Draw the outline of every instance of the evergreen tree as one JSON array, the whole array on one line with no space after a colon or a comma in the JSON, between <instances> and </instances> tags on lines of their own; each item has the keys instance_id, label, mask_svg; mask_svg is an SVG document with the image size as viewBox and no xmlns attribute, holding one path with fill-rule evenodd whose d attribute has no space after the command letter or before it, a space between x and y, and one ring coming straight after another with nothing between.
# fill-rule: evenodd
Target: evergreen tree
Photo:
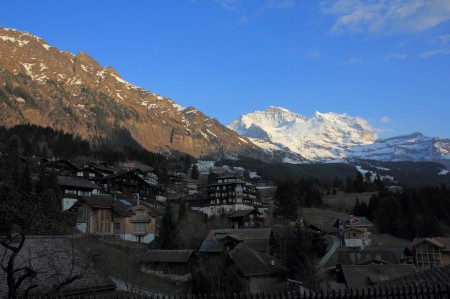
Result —
<instances>
[{"instance_id":1,"label":"evergreen tree","mask_svg":"<svg viewBox=\"0 0 450 299\"><path fill-rule=\"evenodd\" d=\"M319 282L317 269L317 258L324 253L326 246L321 238L314 238L312 233L307 232L298 225L293 228L293 231L288 232L288 242L286 242L285 255L284 262L289 271L289 276L293 279L301 281L310 286L315 287L319 287Z\"/></svg>"},{"instance_id":2,"label":"evergreen tree","mask_svg":"<svg viewBox=\"0 0 450 299\"><path fill-rule=\"evenodd\" d=\"M195 180L199 179L199 175L198 166L195 164L194 164L191 171L191 179Z\"/></svg>"},{"instance_id":3,"label":"evergreen tree","mask_svg":"<svg viewBox=\"0 0 450 299\"><path fill-rule=\"evenodd\" d=\"M185 204L183 200L180 204L178 212L178 223L179 223L185 218L187 213L187 209Z\"/></svg>"},{"instance_id":4,"label":"evergreen tree","mask_svg":"<svg viewBox=\"0 0 450 299\"><path fill-rule=\"evenodd\" d=\"M179 229L178 224L174 217L172 209L170 205L167 205L159 227L157 241L157 246L161 249L178 249L179 241Z\"/></svg>"},{"instance_id":5,"label":"evergreen tree","mask_svg":"<svg viewBox=\"0 0 450 299\"><path fill-rule=\"evenodd\" d=\"M366 191L366 188L365 188L363 176L361 172L357 171L356 173L356 177L353 183L353 188L354 192L361 193Z\"/></svg>"},{"instance_id":6,"label":"evergreen tree","mask_svg":"<svg viewBox=\"0 0 450 299\"><path fill-rule=\"evenodd\" d=\"M287 219L294 220L298 218L298 213L299 201L297 197L296 193L293 187L293 182L287 182L279 185L277 188L275 195L275 206L274 215L278 217L282 217Z\"/></svg>"}]
</instances>

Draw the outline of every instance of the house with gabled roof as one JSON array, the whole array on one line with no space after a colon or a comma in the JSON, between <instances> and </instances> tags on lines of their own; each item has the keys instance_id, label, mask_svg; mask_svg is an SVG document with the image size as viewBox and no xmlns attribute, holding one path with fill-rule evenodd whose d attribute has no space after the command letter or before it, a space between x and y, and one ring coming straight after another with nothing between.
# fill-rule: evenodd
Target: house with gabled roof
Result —
<instances>
[{"instance_id":1,"label":"house with gabled roof","mask_svg":"<svg viewBox=\"0 0 450 299\"><path fill-rule=\"evenodd\" d=\"M250 209L246 210L240 210L232 212L228 214L228 218L230 218L233 225L233 228L244 228L259 227L262 221L260 217L261 213L256 209Z\"/></svg>"},{"instance_id":2,"label":"house with gabled roof","mask_svg":"<svg viewBox=\"0 0 450 299\"><path fill-rule=\"evenodd\" d=\"M276 243L272 229L268 228L260 229L225 229L211 230L199 249L200 256L205 262L218 267L222 266L224 259L229 251L230 251L239 243L244 243L249 247L257 251L272 254Z\"/></svg>"},{"instance_id":3,"label":"house with gabled roof","mask_svg":"<svg viewBox=\"0 0 450 299\"><path fill-rule=\"evenodd\" d=\"M259 252L246 245L244 241L237 244L235 248L228 253L228 258L225 266L229 269L234 270L243 287L244 292L254 293L284 289L286 288L286 281L287 269L282 265L280 261L274 258L274 256L266 252Z\"/></svg>"},{"instance_id":4,"label":"house with gabled roof","mask_svg":"<svg viewBox=\"0 0 450 299\"><path fill-rule=\"evenodd\" d=\"M71 176L76 175L76 174L80 169L78 166L68 160L64 160L63 159L59 160L52 160L38 165L39 168L43 168L44 170L49 172L53 172L60 175Z\"/></svg>"},{"instance_id":5,"label":"house with gabled roof","mask_svg":"<svg viewBox=\"0 0 450 299\"><path fill-rule=\"evenodd\" d=\"M57 176L57 181L60 187L61 192L63 196L62 201L62 208L64 211L69 209L77 200L79 196L88 196L97 195L101 193L101 187L86 179L78 177L68 176Z\"/></svg>"},{"instance_id":6,"label":"house with gabled roof","mask_svg":"<svg viewBox=\"0 0 450 299\"><path fill-rule=\"evenodd\" d=\"M148 199L157 195L162 194L162 189L157 186L148 183L145 179L138 175L134 169L130 170L125 170L105 176L101 180L103 187L107 192L114 193L130 195L139 195L140 198L144 199Z\"/></svg>"},{"instance_id":7,"label":"house with gabled roof","mask_svg":"<svg viewBox=\"0 0 450 299\"><path fill-rule=\"evenodd\" d=\"M152 214L152 208L144 202L131 199L117 199L110 195L97 195L89 197L84 195L68 210L77 213L77 227L82 233L94 235L108 235L115 236L121 239L131 241L148 243L154 240L156 231L156 221Z\"/></svg>"},{"instance_id":8,"label":"house with gabled roof","mask_svg":"<svg viewBox=\"0 0 450 299\"><path fill-rule=\"evenodd\" d=\"M432 238L414 238L412 246L414 252L415 262L417 266L420 270L429 269L445 265L450 265L450 237L434 237Z\"/></svg>"},{"instance_id":9,"label":"house with gabled roof","mask_svg":"<svg viewBox=\"0 0 450 299\"><path fill-rule=\"evenodd\" d=\"M339 217L333 226L338 228L338 232L346 247L357 248L363 248L367 246L371 245L371 241L370 237L371 233L371 229L374 224L365 217L360 217L349 215L350 216Z\"/></svg>"},{"instance_id":10,"label":"house with gabled roof","mask_svg":"<svg viewBox=\"0 0 450 299\"><path fill-rule=\"evenodd\" d=\"M187 281L191 278L193 265L195 257L193 250L149 250L144 253L142 258L139 263L140 263L141 271L147 273L154 274L158 276L177 281Z\"/></svg>"}]
</instances>

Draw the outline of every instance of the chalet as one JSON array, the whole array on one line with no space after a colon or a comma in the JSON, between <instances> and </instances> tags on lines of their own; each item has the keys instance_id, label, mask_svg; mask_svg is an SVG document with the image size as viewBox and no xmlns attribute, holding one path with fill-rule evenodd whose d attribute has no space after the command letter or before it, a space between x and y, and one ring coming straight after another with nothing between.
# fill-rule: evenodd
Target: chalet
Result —
<instances>
[{"instance_id":1,"label":"chalet","mask_svg":"<svg viewBox=\"0 0 450 299\"><path fill-rule=\"evenodd\" d=\"M96 294L110 294L115 291L116 287L114 283L107 277L98 272L88 259L72 245L72 240L64 237L38 237L28 236L25 240L22 250L17 254L14 265L16 269L27 269L21 267L29 267L35 271L35 274L28 278L23 280L18 292L17 296L21 298L48 298L52 297L65 298L92 296ZM8 289L6 273L3 269L0 273L0 298L8 298ZM7 260L12 251L7 251L4 246L0 246L0 254L4 260ZM62 286L60 290L57 294L52 294L58 286ZM29 290L28 294L24 293Z\"/></svg>"},{"instance_id":2,"label":"chalet","mask_svg":"<svg viewBox=\"0 0 450 299\"><path fill-rule=\"evenodd\" d=\"M412 245L414 253L416 266L417 266L419 270L429 269L445 265L450 265L450 238L438 237L432 238L417 238L413 240L413 245Z\"/></svg>"},{"instance_id":3,"label":"chalet","mask_svg":"<svg viewBox=\"0 0 450 299\"><path fill-rule=\"evenodd\" d=\"M177 191L180 191L185 194L193 194L197 193L197 184L195 180L187 178L183 175L175 175L175 174L169 176L170 181L173 189Z\"/></svg>"},{"instance_id":4,"label":"chalet","mask_svg":"<svg viewBox=\"0 0 450 299\"><path fill-rule=\"evenodd\" d=\"M265 252L259 252L246 245L245 242L240 242L229 252L226 267L235 271L239 280L242 283L244 292L255 293L267 291L271 291L285 289L287 285L286 282L287 269L277 260L271 255Z\"/></svg>"},{"instance_id":5,"label":"chalet","mask_svg":"<svg viewBox=\"0 0 450 299\"><path fill-rule=\"evenodd\" d=\"M112 235L124 240L149 243L155 238L156 228L155 219L151 214L151 208L145 203L129 199L116 199L109 195L97 195L88 197L86 196L80 198L69 210L77 213L77 227L81 232L86 234L107 235Z\"/></svg>"},{"instance_id":6,"label":"chalet","mask_svg":"<svg viewBox=\"0 0 450 299\"><path fill-rule=\"evenodd\" d=\"M223 176L216 178L217 182L206 186L207 192L207 200L201 205L195 206L191 206L191 209L201 211L209 216L222 214L239 210L247 210L263 206L265 205L257 200L256 192L256 188L251 184L242 180L233 174L229 176Z\"/></svg>"},{"instance_id":7,"label":"chalet","mask_svg":"<svg viewBox=\"0 0 450 299\"><path fill-rule=\"evenodd\" d=\"M240 228L259 227L259 226L261 222L260 216L261 214L258 210L254 209L250 209L248 210L241 210L235 211L229 214L228 216L233 224L233 228Z\"/></svg>"},{"instance_id":8,"label":"chalet","mask_svg":"<svg viewBox=\"0 0 450 299\"><path fill-rule=\"evenodd\" d=\"M148 250L144 255L140 263L141 271L145 273L150 273L166 278L178 281L188 281L191 277L194 258L193 250Z\"/></svg>"},{"instance_id":9,"label":"chalet","mask_svg":"<svg viewBox=\"0 0 450 299\"><path fill-rule=\"evenodd\" d=\"M80 169L77 173L77 177L79 177L92 181L96 182L100 182L101 180L105 175L104 173L100 171L96 168L89 165L87 165L80 168Z\"/></svg>"},{"instance_id":10,"label":"chalet","mask_svg":"<svg viewBox=\"0 0 450 299\"><path fill-rule=\"evenodd\" d=\"M116 172L118 170L115 168L110 166L105 162L88 162L87 165L84 166L97 171L103 175L104 176L112 174Z\"/></svg>"},{"instance_id":11,"label":"chalet","mask_svg":"<svg viewBox=\"0 0 450 299\"><path fill-rule=\"evenodd\" d=\"M57 181L60 187L61 193L63 194L62 203L62 208L64 211L69 209L77 200L78 196L89 196L96 195L101 193L101 187L86 179L77 177L65 176L57 176Z\"/></svg>"},{"instance_id":12,"label":"chalet","mask_svg":"<svg viewBox=\"0 0 450 299\"><path fill-rule=\"evenodd\" d=\"M272 254L276 244L274 235L271 228L265 229L227 229L211 230L199 249L199 253L204 262L212 266L221 267L224 260L228 252L232 250L239 243L244 243L249 247L259 252L270 254Z\"/></svg>"},{"instance_id":13,"label":"chalet","mask_svg":"<svg viewBox=\"0 0 450 299\"><path fill-rule=\"evenodd\" d=\"M358 217L350 215L350 216L341 217L336 220L334 227L338 227L338 232L346 247L357 248L363 248L367 246L371 245L371 241L370 237L371 233L371 227L374 225L365 217Z\"/></svg>"},{"instance_id":14,"label":"chalet","mask_svg":"<svg viewBox=\"0 0 450 299\"><path fill-rule=\"evenodd\" d=\"M126 170L120 172L108 175L102 178L101 182L102 182L104 190L111 193L119 193L123 194L132 195L136 194L145 199L161 194L162 190L158 187L147 182L133 170Z\"/></svg>"},{"instance_id":15,"label":"chalet","mask_svg":"<svg viewBox=\"0 0 450 299\"><path fill-rule=\"evenodd\" d=\"M55 160L53 161L49 161L41 164L37 167L44 169L45 171L57 173L57 174L62 175L69 176L76 175L79 170L80 170L78 166L67 160Z\"/></svg>"}]
</instances>

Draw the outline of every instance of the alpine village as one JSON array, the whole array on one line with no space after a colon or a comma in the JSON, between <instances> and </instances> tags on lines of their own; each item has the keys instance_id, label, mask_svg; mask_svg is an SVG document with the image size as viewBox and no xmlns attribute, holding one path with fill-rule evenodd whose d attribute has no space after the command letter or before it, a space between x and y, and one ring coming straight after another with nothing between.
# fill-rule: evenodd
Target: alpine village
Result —
<instances>
[{"instance_id":1,"label":"alpine village","mask_svg":"<svg viewBox=\"0 0 450 299\"><path fill-rule=\"evenodd\" d=\"M267 148L254 141L254 137L221 124L193 107L181 107L171 100L124 81L112 67L103 67L86 53L73 54L59 50L32 34L0 27L0 298L86 298L91 295L100 298L175 298L345 298L389 298L449 298L450 268L450 164L450 140L438 139L445 155L413 159L406 153L385 160L349 153L337 160L329 155L337 149L331 146L324 156L311 159L306 155L280 147ZM438 141L415 133L414 138L433 143ZM287 110L271 106L267 112L282 114ZM316 147L327 150L327 144Z\"/></svg>"}]
</instances>

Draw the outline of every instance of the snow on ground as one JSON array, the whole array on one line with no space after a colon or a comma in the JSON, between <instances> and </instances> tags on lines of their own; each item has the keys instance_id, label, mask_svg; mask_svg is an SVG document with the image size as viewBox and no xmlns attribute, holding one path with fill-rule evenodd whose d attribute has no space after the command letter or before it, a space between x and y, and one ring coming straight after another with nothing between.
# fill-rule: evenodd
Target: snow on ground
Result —
<instances>
[{"instance_id":1,"label":"snow on ground","mask_svg":"<svg viewBox=\"0 0 450 299\"><path fill-rule=\"evenodd\" d=\"M447 169L443 169L437 174L440 175L447 175L450 171L446 170Z\"/></svg>"}]
</instances>

